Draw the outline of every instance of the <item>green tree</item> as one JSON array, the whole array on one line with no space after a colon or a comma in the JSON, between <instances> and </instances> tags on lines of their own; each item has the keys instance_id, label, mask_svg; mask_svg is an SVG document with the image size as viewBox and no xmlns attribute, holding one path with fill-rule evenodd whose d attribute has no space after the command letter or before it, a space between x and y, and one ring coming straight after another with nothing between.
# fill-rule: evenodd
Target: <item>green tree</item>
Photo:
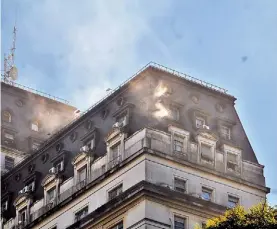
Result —
<instances>
[{"instance_id":1,"label":"green tree","mask_svg":"<svg viewBox=\"0 0 277 229\"><path fill-rule=\"evenodd\" d=\"M276 206L271 208L267 203L262 203L250 208L247 212L242 206L238 206L232 209L226 211L225 214L218 217L207 220L205 229L237 229L235 228L244 229L273 229L273 228L277 229L277 210ZM200 226L196 226L195 229L201 228Z\"/></svg>"}]
</instances>

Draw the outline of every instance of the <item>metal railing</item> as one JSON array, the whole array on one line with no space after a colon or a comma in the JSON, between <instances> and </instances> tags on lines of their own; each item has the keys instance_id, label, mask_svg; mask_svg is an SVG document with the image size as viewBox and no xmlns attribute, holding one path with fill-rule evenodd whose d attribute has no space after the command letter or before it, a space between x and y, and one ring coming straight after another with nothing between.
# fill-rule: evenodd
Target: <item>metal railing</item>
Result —
<instances>
[{"instance_id":1,"label":"metal railing","mask_svg":"<svg viewBox=\"0 0 277 229\"><path fill-rule=\"evenodd\" d=\"M69 104L69 101L66 100L52 95L35 89L31 88L27 86L22 85L13 81L12 81L5 79L2 77L1 80L1 82L6 84L9 85L19 88L32 93L48 98L62 103Z\"/></svg>"}]
</instances>

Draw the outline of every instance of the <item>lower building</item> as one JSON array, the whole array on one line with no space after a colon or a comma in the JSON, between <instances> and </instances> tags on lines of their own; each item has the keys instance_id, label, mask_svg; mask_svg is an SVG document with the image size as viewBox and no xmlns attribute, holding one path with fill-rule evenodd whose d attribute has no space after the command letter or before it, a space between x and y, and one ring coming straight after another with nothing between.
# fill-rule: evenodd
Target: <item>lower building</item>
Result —
<instances>
[{"instance_id":1,"label":"lower building","mask_svg":"<svg viewBox=\"0 0 277 229\"><path fill-rule=\"evenodd\" d=\"M43 229L66 228L183 228L192 228L197 224L201 225L209 218L221 214L227 209L239 204L247 208L264 200L269 189L262 185L264 181L263 172L263 167L240 159L236 162L237 170L231 170L227 160L227 152L238 149L232 149L226 145L220 151L216 151L214 157L214 169L204 166L201 157L202 150L199 143L201 137L211 140L214 138L206 133L200 133L196 136L197 142L188 141L182 151L175 151L174 135L178 134L185 137L186 131L170 125L168 133L148 128L144 128L124 140L124 134L117 130L112 131L106 138L107 154L98 158L85 152L80 152L73 158L74 176L66 180L60 175L51 171L44 178L41 184L44 189L44 198L33 203L29 192L19 195L13 203L16 209L16 217L4 223L4 229L19 228L38 228Z\"/></svg>"}]
</instances>

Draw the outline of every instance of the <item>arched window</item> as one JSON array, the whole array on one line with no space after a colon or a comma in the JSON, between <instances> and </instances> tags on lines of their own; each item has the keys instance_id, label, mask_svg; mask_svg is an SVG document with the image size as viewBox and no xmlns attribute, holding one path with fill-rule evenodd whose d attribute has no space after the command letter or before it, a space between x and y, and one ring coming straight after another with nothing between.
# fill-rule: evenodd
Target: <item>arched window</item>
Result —
<instances>
[{"instance_id":1,"label":"arched window","mask_svg":"<svg viewBox=\"0 0 277 229\"><path fill-rule=\"evenodd\" d=\"M3 121L10 122L12 121L12 117L10 112L6 111L3 111L2 116Z\"/></svg>"},{"instance_id":2,"label":"arched window","mask_svg":"<svg viewBox=\"0 0 277 229\"><path fill-rule=\"evenodd\" d=\"M32 121L31 124L31 129L34 131L38 132L39 130L39 125L38 121Z\"/></svg>"}]
</instances>

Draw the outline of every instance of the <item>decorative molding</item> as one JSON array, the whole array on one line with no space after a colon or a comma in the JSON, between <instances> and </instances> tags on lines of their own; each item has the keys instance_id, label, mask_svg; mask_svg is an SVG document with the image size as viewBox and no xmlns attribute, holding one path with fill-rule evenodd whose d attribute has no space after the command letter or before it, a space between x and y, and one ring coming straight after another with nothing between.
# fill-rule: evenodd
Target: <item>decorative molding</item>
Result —
<instances>
[{"instance_id":1,"label":"decorative molding","mask_svg":"<svg viewBox=\"0 0 277 229\"><path fill-rule=\"evenodd\" d=\"M13 204L17 209L17 206L22 205L23 202L26 202L31 199L31 197L29 193L22 193L24 194L19 194L19 196L14 200Z\"/></svg>"},{"instance_id":2,"label":"decorative molding","mask_svg":"<svg viewBox=\"0 0 277 229\"><path fill-rule=\"evenodd\" d=\"M88 154L85 152L79 152L72 160L72 165L74 166L78 164L80 162L84 160L88 157Z\"/></svg>"},{"instance_id":3,"label":"decorative molding","mask_svg":"<svg viewBox=\"0 0 277 229\"><path fill-rule=\"evenodd\" d=\"M52 182L57 178L56 174L47 174L42 181L41 186L44 187L48 185L48 184Z\"/></svg>"}]
</instances>

